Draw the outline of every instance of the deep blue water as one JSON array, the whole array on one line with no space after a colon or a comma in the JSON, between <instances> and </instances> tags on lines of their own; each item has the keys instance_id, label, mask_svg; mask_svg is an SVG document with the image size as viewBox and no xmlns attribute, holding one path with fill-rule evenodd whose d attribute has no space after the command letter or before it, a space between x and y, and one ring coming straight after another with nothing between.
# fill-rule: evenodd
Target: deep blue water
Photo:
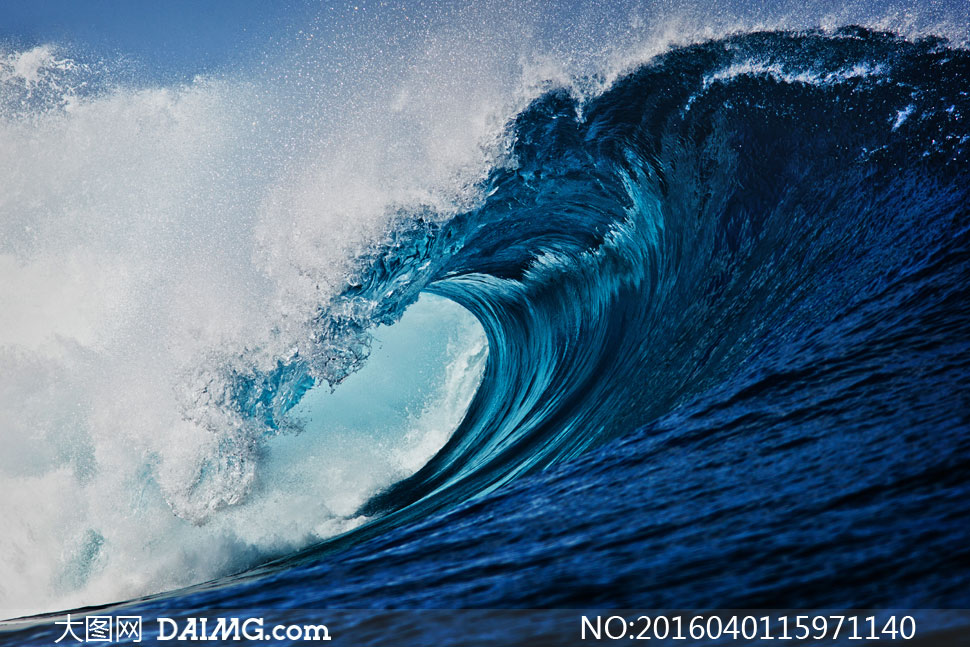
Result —
<instances>
[{"instance_id":1,"label":"deep blue water","mask_svg":"<svg viewBox=\"0 0 970 647\"><path fill-rule=\"evenodd\" d=\"M890 34L849 27L833 33L749 33L669 51L636 69L590 100L551 88L508 123L513 163L494 168L484 183L484 203L447 221L406 212L386 246L361 259L367 280L346 290L345 299L370 298L381 304L375 320L393 321L423 290L449 298L472 312L486 331L490 353L481 386L457 432L423 469L368 501L361 511L376 518L363 527L245 574L125 606L125 612L152 615L170 609L623 608L970 608L970 53L933 38L911 42ZM240 380L233 406L272 427L313 383L299 356L270 374ZM481 627L465 628L469 633L422 636L430 644L489 644ZM0 637L11 644L49 644L49 624ZM360 633L346 644L390 644L379 634ZM319 620L319 612L294 612L305 620ZM336 324L321 310L321 327Z\"/></svg>"}]
</instances>

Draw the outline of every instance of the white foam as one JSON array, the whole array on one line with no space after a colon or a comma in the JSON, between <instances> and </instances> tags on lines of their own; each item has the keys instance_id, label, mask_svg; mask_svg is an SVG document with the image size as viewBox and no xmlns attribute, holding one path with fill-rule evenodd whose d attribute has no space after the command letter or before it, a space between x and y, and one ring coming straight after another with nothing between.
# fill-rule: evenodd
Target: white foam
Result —
<instances>
[{"instance_id":1,"label":"white foam","mask_svg":"<svg viewBox=\"0 0 970 647\"><path fill-rule=\"evenodd\" d=\"M365 496L415 466L395 456L421 445L426 459L459 421L446 415L424 435L417 417L399 428L383 463L346 466L355 460L353 443L327 448L328 466L276 460L262 429L199 392L228 388L233 375L267 371L296 352L312 352L312 317L344 285L356 255L380 236L394 205L419 202L453 210L472 192L468 179L487 166L485 149L473 143L491 138L481 116L439 124L429 120L420 136L433 144L412 147L388 169L378 153L393 132L389 126L365 140L361 131L334 121L320 140L339 132L348 153L295 148L282 124L299 124L302 116L282 111L275 80L198 80L178 87L119 88L89 97L75 87L70 100L16 105L0 114L0 328L0 514L9 521L0 539L0 616L116 600L210 579L347 529L360 521L344 518ZM69 87L74 66L51 48L5 56L5 90L37 93ZM446 379L425 394L427 402L444 401L459 415L470 394ZM298 443L300 457L324 450L306 433L280 441ZM384 187L383 172L404 173L408 167L424 170ZM458 347L438 356L443 366L465 362ZM418 110L434 111L433 99L422 94Z\"/></svg>"}]
</instances>

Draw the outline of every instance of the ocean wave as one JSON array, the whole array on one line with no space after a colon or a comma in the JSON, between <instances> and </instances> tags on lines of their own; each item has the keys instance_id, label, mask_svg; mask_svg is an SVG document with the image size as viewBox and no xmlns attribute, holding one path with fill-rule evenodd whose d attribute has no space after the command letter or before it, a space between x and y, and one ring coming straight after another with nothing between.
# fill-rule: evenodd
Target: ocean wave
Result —
<instances>
[{"instance_id":1,"label":"ocean wave","mask_svg":"<svg viewBox=\"0 0 970 647\"><path fill-rule=\"evenodd\" d=\"M23 303L2 329L0 359L19 380L2 382L9 402L4 438L40 437L59 449L56 457L8 440L2 475L18 500L58 500L57 510L23 511L5 551L21 551L38 532L60 563L5 574L4 582L37 581L34 605L68 604L138 595L210 579L280 558L258 573L277 573L455 506L485 499L500 487L631 437L677 446L706 435L743 433L749 420L833 418L854 407L889 430L904 426L896 405L931 387L965 398L966 292L970 54L938 38L913 38L854 27L830 31L754 31L666 50L602 84L587 78L502 97L496 108L426 126L385 166L366 168L353 144L322 167L261 151L286 149L275 104L261 103L261 87L202 78L177 89L100 89L87 96L49 100L28 119L4 102L3 141L8 187L0 261L12 302ZM378 395L389 399L411 380L424 385L410 415L358 440L309 429L306 417L376 407L348 385L372 366L396 376ZM432 377L407 377L408 360L372 357L376 326L450 342L435 348ZM48 50L7 56L2 79L33 95L78 68ZM368 145L386 146L430 106L397 93L400 126ZM154 567L118 581L116 562L133 555L152 559ZM918 404L927 420L943 420L953 401L942 397ZM335 142L351 141L376 123L358 115L353 128L336 128ZM179 547L177 579L151 537ZM148 528L135 534L113 521L120 510ZM950 432L941 435L947 451L959 454L967 446ZM418 175L383 186L383 179L412 166ZM377 438L389 448L378 461L366 446ZM326 471L329 441L341 467ZM913 377L930 365L954 373ZM346 404L325 404L330 387ZM51 538L71 526L67 543ZM864 390L873 381L897 388ZM310 499L285 494L303 488Z\"/></svg>"}]
</instances>

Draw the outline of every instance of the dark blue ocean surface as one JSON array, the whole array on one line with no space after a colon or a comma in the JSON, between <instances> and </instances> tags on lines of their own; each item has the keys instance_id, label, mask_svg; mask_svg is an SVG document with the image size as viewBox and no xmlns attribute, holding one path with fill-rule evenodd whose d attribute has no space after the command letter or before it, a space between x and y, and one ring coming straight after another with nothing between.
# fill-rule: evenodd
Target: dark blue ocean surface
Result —
<instances>
[{"instance_id":1,"label":"dark blue ocean surface","mask_svg":"<svg viewBox=\"0 0 970 647\"><path fill-rule=\"evenodd\" d=\"M366 279L346 290L341 298L379 301L378 319L394 320L424 290L452 299L475 315L486 332L490 352L481 386L457 432L423 469L368 501L360 511L374 518L360 528L236 577L130 604L110 612L164 616L169 609L630 608L970 608L970 52L933 38L916 41L851 27L834 32L750 33L671 50L625 75L592 100L551 88L508 123L512 161L488 174L482 204L445 222L407 211L385 247L360 260ZM312 384L298 356L274 372L241 381L233 406L272 427ZM433 636L404 619L395 628L422 644L497 644L481 626ZM0 636L6 644L48 644L49 624ZM362 631L341 644L395 644ZM295 612L304 621L320 621L320 612ZM334 322L321 310L321 327Z\"/></svg>"}]
</instances>

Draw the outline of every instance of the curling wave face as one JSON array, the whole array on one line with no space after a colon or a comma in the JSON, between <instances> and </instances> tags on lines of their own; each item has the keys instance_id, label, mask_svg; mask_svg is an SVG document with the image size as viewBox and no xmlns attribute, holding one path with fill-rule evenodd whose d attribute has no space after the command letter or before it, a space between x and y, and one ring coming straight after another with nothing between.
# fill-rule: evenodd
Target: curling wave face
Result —
<instances>
[{"instance_id":1,"label":"curling wave face","mask_svg":"<svg viewBox=\"0 0 970 647\"><path fill-rule=\"evenodd\" d=\"M898 366L886 354L887 335L965 343L959 302L967 239L968 54L937 39L908 42L888 34L850 28L833 33L755 33L672 51L621 79L603 95L585 101L557 89L537 99L510 124L511 164L490 174L484 206L452 219L427 237L441 249L427 254L437 265L427 289L455 300L477 315L493 349L483 384L458 432L427 467L364 506L367 512L395 510L421 500L421 508L468 499L515 477L579 455L713 392L768 391L802 379L806 383L779 405L790 416L823 417L829 397L845 408L872 394L852 381L820 388L811 379L843 362L862 384L903 376L917 360L911 356ZM956 383L940 391L943 417L959 389ZM766 401L756 401L748 416L766 416ZM957 371L965 367L951 349L942 352ZM883 425L894 428L900 421L886 415Z\"/></svg>"}]
</instances>

